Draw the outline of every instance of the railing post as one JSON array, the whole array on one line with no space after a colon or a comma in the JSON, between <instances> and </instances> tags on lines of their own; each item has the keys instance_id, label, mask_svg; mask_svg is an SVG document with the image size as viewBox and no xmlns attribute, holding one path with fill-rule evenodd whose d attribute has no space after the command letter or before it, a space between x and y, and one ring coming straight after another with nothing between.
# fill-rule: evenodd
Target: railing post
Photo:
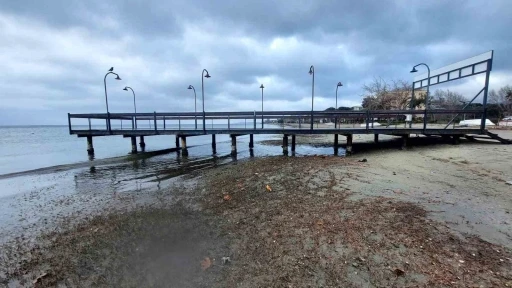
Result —
<instances>
[{"instance_id":1,"label":"railing post","mask_svg":"<svg viewBox=\"0 0 512 288\"><path fill-rule=\"evenodd\" d=\"M154 113L154 128L156 134L157 131L157 125L156 110Z\"/></svg>"},{"instance_id":2,"label":"railing post","mask_svg":"<svg viewBox=\"0 0 512 288\"><path fill-rule=\"evenodd\" d=\"M424 121L423 130L426 130L427 124L427 114L428 116L427 112L427 108L425 106L424 115Z\"/></svg>"},{"instance_id":3,"label":"railing post","mask_svg":"<svg viewBox=\"0 0 512 288\"><path fill-rule=\"evenodd\" d=\"M368 109L366 112L366 130L370 129L369 128L370 115L370 111Z\"/></svg>"},{"instance_id":4,"label":"railing post","mask_svg":"<svg viewBox=\"0 0 512 288\"><path fill-rule=\"evenodd\" d=\"M70 113L68 113L68 125L70 136L72 131L71 125L71 122Z\"/></svg>"},{"instance_id":5,"label":"railing post","mask_svg":"<svg viewBox=\"0 0 512 288\"><path fill-rule=\"evenodd\" d=\"M181 130L181 119L179 115L178 117L178 125L179 123L178 127L179 125L178 130Z\"/></svg>"},{"instance_id":6,"label":"railing post","mask_svg":"<svg viewBox=\"0 0 512 288\"><path fill-rule=\"evenodd\" d=\"M255 110L253 116L254 114L254 128L256 131L256 113ZM262 123L262 127L263 129L263 125ZM263 119L262 120L263 122Z\"/></svg>"},{"instance_id":7,"label":"railing post","mask_svg":"<svg viewBox=\"0 0 512 288\"><path fill-rule=\"evenodd\" d=\"M230 130L230 115L228 115L228 130Z\"/></svg>"},{"instance_id":8,"label":"railing post","mask_svg":"<svg viewBox=\"0 0 512 288\"><path fill-rule=\"evenodd\" d=\"M136 130L133 128L135 128L134 123L134 116L131 117L132 130Z\"/></svg>"},{"instance_id":9,"label":"railing post","mask_svg":"<svg viewBox=\"0 0 512 288\"><path fill-rule=\"evenodd\" d=\"M89 130L91 130L91 118L88 118Z\"/></svg>"},{"instance_id":10,"label":"railing post","mask_svg":"<svg viewBox=\"0 0 512 288\"><path fill-rule=\"evenodd\" d=\"M164 115L163 118L163 129L166 130L166 120Z\"/></svg>"}]
</instances>

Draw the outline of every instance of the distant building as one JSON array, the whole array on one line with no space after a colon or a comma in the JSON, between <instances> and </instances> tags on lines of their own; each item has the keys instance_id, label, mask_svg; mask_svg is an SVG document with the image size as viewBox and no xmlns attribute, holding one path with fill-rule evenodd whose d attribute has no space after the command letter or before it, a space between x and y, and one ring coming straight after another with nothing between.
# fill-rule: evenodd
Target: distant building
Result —
<instances>
[{"instance_id":1,"label":"distant building","mask_svg":"<svg viewBox=\"0 0 512 288\"><path fill-rule=\"evenodd\" d=\"M361 106L355 106L351 107L351 110L356 111L364 110L363 109L363 107Z\"/></svg>"}]
</instances>

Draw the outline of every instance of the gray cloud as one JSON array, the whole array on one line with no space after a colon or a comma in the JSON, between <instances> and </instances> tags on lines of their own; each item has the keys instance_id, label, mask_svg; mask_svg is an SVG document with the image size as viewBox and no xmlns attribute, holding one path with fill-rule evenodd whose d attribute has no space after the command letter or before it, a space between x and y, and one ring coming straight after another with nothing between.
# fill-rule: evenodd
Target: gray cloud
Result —
<instances>
[{"instance_id":1,"label":"gray cloud","mask_svg":"<svg viewBox=\"0 0 512 288\"><path fill-rule=\"evenodd\" d=\"M512 37L508 30L512 23L508 13L512 7L509 1L318 1L203 1L66 1L5 1L0 4L0 100L0 125L19 124L65 124L67 112L105 112L103 76L112 65L123 81L108 77L109 105L111 112L132 111L131 94L121 90L125 86L132 86L137 93L138 111L192 111L194 106L193 93L186 89L190 83L195 86L200 100L201 70L206 67L213 77L205 81L205 105L207 111L234 110L254 110L260 107L260 84L265 83L265 108L271 110L310 109L311 77L307 73L311 64L315 65L315 110L334 106L334 93L338 80L345 84L339 92L339 105L353 106L361 102L361 85L375 77L412 80L409 70L413 64L428 62L433 69L495 48L495 59L490 88L512 83L511 59ZM470 97L483 85L479 76L440 86L458 90Z\"/></svg>"}]
</instances>

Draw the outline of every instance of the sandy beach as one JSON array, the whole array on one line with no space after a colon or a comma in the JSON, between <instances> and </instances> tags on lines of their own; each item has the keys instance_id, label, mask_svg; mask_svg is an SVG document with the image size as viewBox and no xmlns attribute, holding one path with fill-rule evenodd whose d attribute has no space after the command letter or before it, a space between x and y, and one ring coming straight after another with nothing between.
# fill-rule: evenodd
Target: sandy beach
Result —
<instances>
[{"instance_id":1,"label":"sandy beach","mask_svg":"<svg viewBox=\"0 0 512 288\"><path fill-rule=\"evenodd\" d=\"M439 139L413 137L407 150L400 150L399 137L383 136L378 146L372 143L373 135L354 137L354 155L350 157L321 156L253 158L214 168L197 171L175 178L157 193L111 195L110 205L123 202L123 209L113 209L75 221L59 220L58 229L42 232L34 239L27 239L21 234L2 246L0 256L0 284L45 287L89 286L212 287L501 287L512 286L512 185L512 146L483 141L475 142L464 141L459 145L444 143ZM317 136L296 138L299 145L332 145L331 137ZM506 138L512 139L511 130L493 130ZM278 139L266 141L265 145L281 145Z\"/></svg>"}]
</instances>

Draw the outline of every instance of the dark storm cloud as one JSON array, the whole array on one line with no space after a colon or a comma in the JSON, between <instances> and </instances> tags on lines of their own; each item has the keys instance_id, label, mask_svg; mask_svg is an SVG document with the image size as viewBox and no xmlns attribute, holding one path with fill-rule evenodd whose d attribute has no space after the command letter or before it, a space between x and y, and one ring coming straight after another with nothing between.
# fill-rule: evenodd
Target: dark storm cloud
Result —
<instances>
[{"instance_id":1,"label":"dark storm cloud","mask_svg":"<svg viewBox=\"0 0 512 288\"><path fill-rule=\"evenodd\" d=\"M66 112L104 112L103 75L113 65L124 81L118 81L108 78L109 104L112 112L131 111L130 95L121 89L127 84L137 92L139 111L190 111L193 107L193 94L185 88L192 84L200 91L202 69L207 68L213 77L206 80L205 106L207 111L230 110L253 110L260 106L259 83L264 83L268 109L310 109L311 76L307 73L311 64L316 65L315 109L323 109L334 105L335 84L341 80L345 86L339 92L341 105L359 105L362 93L361 85L375 77L412 80L408 72L413 64L428 62L433 69L495 48L495 62L490 84L497 87L512 82L511 59L512 37L508 30L512 25L512 19L508 16L512 3L508 1L278 1L204 1L68 1L3 1L0 5L0 88L1 92L0 124L20 124L41 123L39 116L48 124L65 123ZM482 79L476 77L449 86L468 94L478 88Z\"/></svg>"}]
</instances>

